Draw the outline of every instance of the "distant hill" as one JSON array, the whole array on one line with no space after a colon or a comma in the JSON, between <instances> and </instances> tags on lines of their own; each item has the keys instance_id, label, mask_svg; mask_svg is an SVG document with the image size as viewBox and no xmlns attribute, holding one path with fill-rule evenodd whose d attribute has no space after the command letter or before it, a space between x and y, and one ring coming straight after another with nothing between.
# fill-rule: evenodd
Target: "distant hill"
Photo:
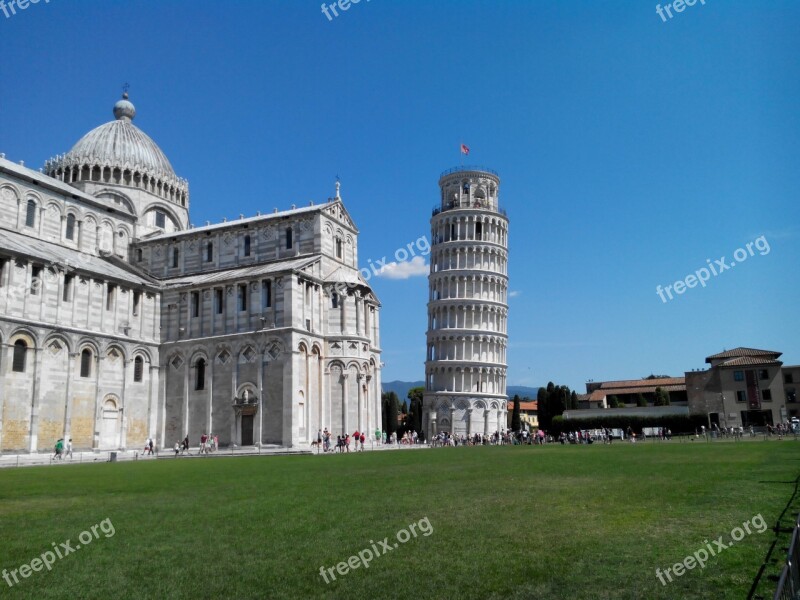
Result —
<instances>
[{"instance_id":1,"label":"distant hill","mask_svg":"<svg viewBox=\"0 0 800 600\"><path fill-rule=\"evenodd\" d=\"M401 401L407 398L408 391L414 387L424 387L425 383L424 381L409 382L396 380L397 381L382 382L383 392L394 391ZM507 393L510 399L516 394L518 394L521 398L526 397L533 399L537 397L539 387L515 386L507 386Z\"/></svg>"},{"instance_id":2,"label":"distant hill","mask_svg":"<svg viewBox=\"0 0 800 600\"><path fill-rule=\"evenodd\" d=\"M425 381L407 382L396 380L398 381L382 382L383 392L387 393L393 391L396 393L401 402L406 399L409 390L414 387L424 387Z\"/></svg>"}]
</instances>

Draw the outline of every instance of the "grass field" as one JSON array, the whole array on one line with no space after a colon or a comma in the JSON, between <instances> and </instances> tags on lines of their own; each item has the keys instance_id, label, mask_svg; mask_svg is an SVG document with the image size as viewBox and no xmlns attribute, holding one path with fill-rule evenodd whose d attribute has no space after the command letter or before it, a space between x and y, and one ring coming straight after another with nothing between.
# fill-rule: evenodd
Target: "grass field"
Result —
<instances>
[{"instance_id":1,"label":"grass field","mask_svg":"<svg viewBox=\"0 0 800 600\"><path fill-rule=\"evenodd\" d=\"M488 447L364 453L358 455L188 459L47 468L7 469L0 472L0 567L10 571L69 540L74 548L82 531L109 519L92 542L10 588L0 579L1 598L71 599L340 598L535 598L539 599L744 598L776 535L770 530L748 535L698 568L662 585L655 575L722 535L729 544L731 530L760 514L771 528L792 497L800 468L800 445L793 441L707 444L616 444L612 446ZM381 552L384 537L393 547L397 532L426 518L431 528L406 541L363 566L325 584L319 568L333 567L373 545ZM782 561L785 550L779 543L774 554ZM768 573L777 573L778 563L769 565Z\"/></svg>"}]
</instances>

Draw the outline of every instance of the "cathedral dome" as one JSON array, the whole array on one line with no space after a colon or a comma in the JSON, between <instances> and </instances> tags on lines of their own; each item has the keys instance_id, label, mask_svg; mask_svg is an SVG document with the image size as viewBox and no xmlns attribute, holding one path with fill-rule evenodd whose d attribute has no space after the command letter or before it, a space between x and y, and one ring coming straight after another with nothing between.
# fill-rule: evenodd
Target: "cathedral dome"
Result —
<instances>
[{"instance_id":1,"label":"cathedral dome","mask_svg":"<svg viewBox=\"0 0 800 600\"><path fill-rule=\"evenodd\" d=\"M141 187L184 205L183 199L188 195L188 182L178 177L164 153L152 139L132 123L136 110L126 94L114 106L113 112L116 119L97 127L82 137L69 152L48 161L44 170L50 175L69 183L84 181L96 181Z\"/></svg>"}]
</instances>

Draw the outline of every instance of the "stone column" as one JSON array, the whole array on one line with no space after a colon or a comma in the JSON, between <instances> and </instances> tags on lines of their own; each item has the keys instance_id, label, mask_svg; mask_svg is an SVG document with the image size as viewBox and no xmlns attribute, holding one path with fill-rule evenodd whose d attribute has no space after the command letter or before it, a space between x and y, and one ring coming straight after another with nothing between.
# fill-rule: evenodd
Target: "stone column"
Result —
<instances>
[{"instance_id":1,"label":"stone column","mask_svg":"<svg viewBox=\"0 0 800 600\"><path fill-rule=\"evenodd\" d=\"M38 447L38 417L40 402L40 385L39 383L41 370L42 354L41 348L33 346L34 356L34 366L32 387L31 394L31 420L29 446L29 452L33 453L37 451Z\"/></svg>"}]
</instances>

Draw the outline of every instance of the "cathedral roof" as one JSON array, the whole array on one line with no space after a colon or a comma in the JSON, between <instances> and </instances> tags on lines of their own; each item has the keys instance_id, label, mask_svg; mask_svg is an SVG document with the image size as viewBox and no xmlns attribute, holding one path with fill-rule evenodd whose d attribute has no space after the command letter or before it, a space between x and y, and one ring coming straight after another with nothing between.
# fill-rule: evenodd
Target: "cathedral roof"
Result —
<instances>
[{"instance_id":1,"label":"cathedral roof","mask_svg":"<svg viewBox=\"0 0 800 600\"><path fill-rule=\"evenodd\" d=\"M97 127L86 134L74 145L70 151L47 162L44 170L50 174L60 168L79 167L119 168L123 171L129 171L136 176L150 178L184 191L189 188L186 180L179 178L164 153L152 139L132 123L136 113L134 105L129 101L126 93L114 106L113 112L116 119Z\"/></svg>"},{"instance_id":2,"label":"cathedral roof","mask_svg":"<svg viewBox=\"0 0 800 600\"><path fill-rule=\"evenodd\" d=\"M51 268L56 268L70 272L74 270L87 273L100 275L107 278L134 285L139 285L155 289L158 285L156 281L142 274L136 272L123 261L112 256L98 256L32 237L0 227L0 245L4 251L14 255L34 258Z\"/></svg>"}]
</instances>

